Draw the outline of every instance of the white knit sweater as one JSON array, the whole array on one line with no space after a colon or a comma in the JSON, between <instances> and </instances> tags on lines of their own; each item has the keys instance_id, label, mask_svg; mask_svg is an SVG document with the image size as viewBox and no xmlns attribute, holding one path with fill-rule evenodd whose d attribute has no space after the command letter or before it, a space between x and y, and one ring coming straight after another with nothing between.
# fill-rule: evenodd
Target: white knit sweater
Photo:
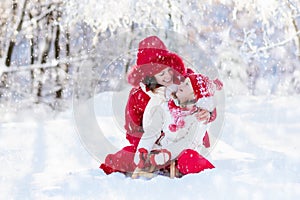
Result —
<instances>
[{"instance_id":1,"label":"white knit sweater","mask_svg":"<svg viewBox=\"0 0 300 200\"><path fill-rule=\"evenodd\" d=\"M183 150L188 148L193 149L197 147L197 145L202 144L202 139L208 127L201 122L198 122L194 115L190 115L185 117L185 124L183 128L181 128L175 132L171 132L169 129L169 125L174 122L173 118L168 107L168 101L169 99L166 94L166 87L159 87L154 93L150 91L146 93L151 97L145 109L143 117L143 125L144 133L139 143L138 148L144 148L148 150L148 152L155 149L166 149L171 152L171 159L175 159ZM160 145L154 144L161 135L161 131L165 132L165 136L160 140ZM139 159L138 152L135 156L135 163L138 163ZM210 107L214 107L213 106L209 104ZM196 105L201 106L201 104L197 105L199 104Z\"/></svg>"}]
</instances>

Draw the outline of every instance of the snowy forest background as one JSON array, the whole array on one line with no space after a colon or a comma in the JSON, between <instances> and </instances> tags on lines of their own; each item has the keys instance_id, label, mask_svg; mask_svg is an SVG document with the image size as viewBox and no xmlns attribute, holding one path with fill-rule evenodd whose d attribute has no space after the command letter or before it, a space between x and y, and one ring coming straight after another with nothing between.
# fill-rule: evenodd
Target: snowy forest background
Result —
<instances>
[{"instance_id":1,"label":"snowy forest background","mask_svg":"<svg viewBox=\"0 0 300 200\"><path fill-rule=\"evenodd\" d=\"M300 193L299 121L300 117L300 0L155 0L151 1L133 0L111 1L95 0L5 0L0 3L0 189L1 198L6 199L220 199L299 199ZM215 165L216 169L178 179L171 179L164 177L157 177L151 180L133 180L117 173L108 176L98 169L100 162L88 153L78 135L78 124L83 129L82 134L93 132L91 126L84 126L86 122L92 121L74 104L74 99L93 104L93 112L105 136L115 142L120 148L126 145L125 135L114 122L118 118L108 105L121 100L115 91L123 91L126 71L135 63L135 56L139 40L150 35L158 35L166 44L168 48L183 57L187 65L207 72L211 75L216 75L212 69L218 69L218 74L224 83L225 101L224 119L219 140L207 158ZM101 149L104 145L90 136L89 140L97 143L96 147Z\"/></svg>"},{"instance_id":2,"label":"snowy forest background","mask_svg":"<svg viewBox=\"0 0 300 200\"><path fill-rule=\"evenodd\" d=\"M125 73L128 68L134 61L134 55L126 56L113 67L105 68L105 61L110 61L125 52L136 50L139 39L147 36L146 30L150 28L150 33L160 35L172 51L179 52L183 47L180 43L166 33L159 34L165 30L173 31L195 42L207 56L202 58L199 51L190 53L193 58L199 57L218 68L220 75L225 82L227 95L243 94L252 95L268 94L275 95L287 95L300 94L300 68L299 63L300 55L300 2L295 0L277 0L265 1L261 0L247 1L236 0L184 1L152 1L146 2L137 0L125 1L97 1L85 0L81 1L47 0L6 0L0 4L1 11L0 28L0 68L1 78L0 89L2 114L42 104L48 106L54 110L63 110L68 107L70 98L73 94L73 88L80 83L81 92L89 96L94 92L95 84L110 86L116 74ZM116 48L114 40L110 40L107 46L103 46L103 42L110 38L123 39L122 47ZM81 74L85 74L85 79L80 81ZM102 72L107 75L99 76ZM94 72L87 75L87 71ZM121 37L124 32L126 37Z\"/></svg>"}]
</instances>

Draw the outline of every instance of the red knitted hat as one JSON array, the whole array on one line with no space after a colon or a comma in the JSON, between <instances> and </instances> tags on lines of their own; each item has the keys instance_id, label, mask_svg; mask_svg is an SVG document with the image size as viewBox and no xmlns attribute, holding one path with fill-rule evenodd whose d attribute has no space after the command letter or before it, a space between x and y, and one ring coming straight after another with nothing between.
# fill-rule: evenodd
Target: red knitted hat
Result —
<instances>
[{"instance_id":1,"label":"red knitted hat","mask_svg":"<svg viewBox=\"0 0 300 200\"><path fill-rule=\"evenodd\" d=\"M186 73L186 69L182 60L177 54L168 51L166 47L162 41L158 37L154 36L151 36L146 38L139 43L139 47L138 49L136 65L132 67L128 73L127 80L131 85L135 86L139 86L139 83L147 76L153 76L158 73L165 68L170 67L174 70L178 72L173 74L179 74L183 75ZM178 77L174 76L174 82L178 81Z\"/></svg>"},{"instance_id":2,"label":"red knitted hat","mask_svg":"<svg viewBox=\"0 0 300 200\"><path fill-rule=\"evenodd\" d=\"M197 74L193 73L195 74L190 74L186 77L190 79L191 84L193 88L194 93L197 100L204 97L208 97L213 95L214 94L213 85L212 87L213 82L207 77L201 74Z\"/></svg>"}]
</instances>

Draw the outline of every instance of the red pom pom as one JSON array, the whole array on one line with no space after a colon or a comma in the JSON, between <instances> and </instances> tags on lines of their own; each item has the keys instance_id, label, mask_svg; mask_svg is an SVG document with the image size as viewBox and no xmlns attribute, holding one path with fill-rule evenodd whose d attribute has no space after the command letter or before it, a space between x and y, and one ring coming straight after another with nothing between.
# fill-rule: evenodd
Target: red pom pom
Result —
<instances>
[{"instance_id":1,"label":"red pom pom","mask_svg":"<svg viewBox=\"0 0 300 200\"><path fill-rule=\"evenodd\" d=\"M185 121L183 119L179 119L177 123L178 128L183 128L185 124Z\"/></svg>"},{"instance_id":2,"label":"red pom pom","mask_svg":"<svg viewBox=\"0 0 300 200\"><path fill-rule=\"evenodd\" d=\"M171 132L175 132L177 130L177 126L175 124L171 124L169 125L169 129Z\"/></svg>"}]
</instances>

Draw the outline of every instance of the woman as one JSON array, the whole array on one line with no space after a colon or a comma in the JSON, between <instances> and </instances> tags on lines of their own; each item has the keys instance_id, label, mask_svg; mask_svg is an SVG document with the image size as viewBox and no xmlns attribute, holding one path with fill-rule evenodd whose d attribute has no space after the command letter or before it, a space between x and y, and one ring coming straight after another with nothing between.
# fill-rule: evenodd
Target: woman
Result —
<instances>
[{"instance_id":1,"label":"woman","mask_svg":"<svg viewBox=\"0 0 300 200\"><path fill-rule=\"evenodd\" d=\"M161 75L161 80L158 79L158 84L163 86L172 88L173 83L179 84L182 77L192 70L186 69L182 60L178 55L168 51L163 42L155 36L151 36L146 38L139 43L139 47L137 55L137 64L133 66L127 77L128 81L133 87L129 94L129 96L125 111L125 123L126 137L130 144L114 154L110 154L106 157L105 162L100 165L100 168L107 174L114 172L121 172L125 174L133 172L135 170L136 166L133 161L136 148L143 133L143 129L142 124L144 111L150 99L150 98L140 86L140 83L144 81L146 77L152 77L156 75ZM197 113L198 119L200 121L207 121L205 120L213 121L217 115L215 109L212 114L204 110ZM168 67L173 70L170 76L169 71L165 71L162 75L162 71Z\"/></svg>"},{"instance_id":2,"label":"woman","mask_svg":"<svg viewBox=\"0 0 300 200\"><path fill-rule=\"evenodd\" d=\"M149 172L149 166L155 166L151 169L159 169L163 167L171 160L176 160L176 167L180 174L197 173L208 168L213 168L213 165L199 154L192 151L202 142L198 139L203 137L208 127L206 123L199 123L197 119L194 115L200 108L211 111L215 108L213 97L215 90L222 88L222 84L217 80L211 81L206 77L200 74L190 74L178 87L174 94L175 98L168 100L166 97L166 87L159 87L147 92L151 98L144 112L143 121L144 133L137 148L139 153L136 153L134 160L138 167L135 172L139 173L145 169ZM192 162L188 163L181 157L188 152L193 155ZM134 173L135 178L137 173Z\"/></svg>"}]
</instances>

